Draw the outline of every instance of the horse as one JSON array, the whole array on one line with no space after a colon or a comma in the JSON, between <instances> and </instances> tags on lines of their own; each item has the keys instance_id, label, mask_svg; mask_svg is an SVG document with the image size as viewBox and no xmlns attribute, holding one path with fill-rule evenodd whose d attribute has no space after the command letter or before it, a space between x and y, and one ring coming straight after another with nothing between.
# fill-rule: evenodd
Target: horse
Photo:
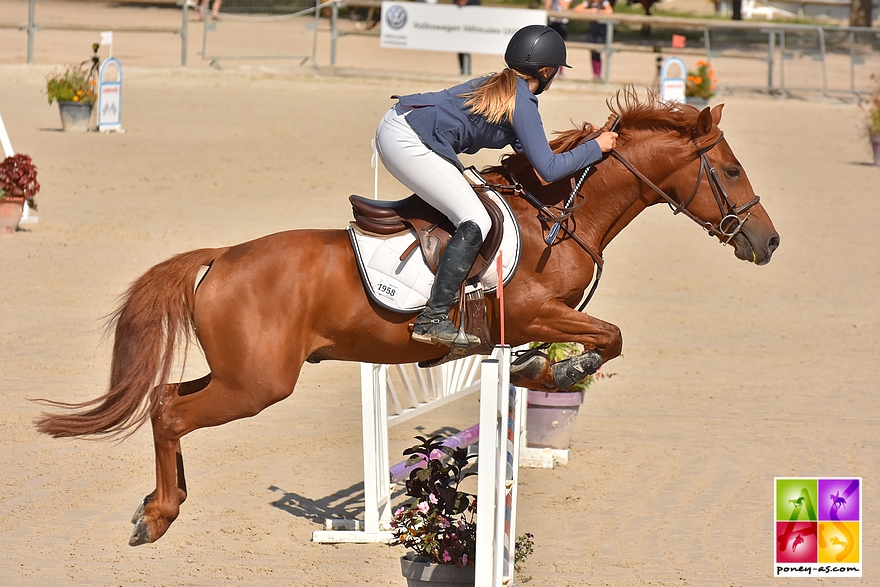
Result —
<instances>
[{"instance_id":1,"label":"horse","mask_svg":"<svg viewBox=\"0 0 880 587\"><path fill-rule=\"evenodd\" d=\"M440 360L448 348L410 341L412 315L395 313L375 303L365 291L345 229L303 229L277 233L230 247L201 249L179 254L151 268L130 286L107 324L114 335L108 390L102 396L80 403L43 400L56 409L34 422L39 431L55 437L124 438L151 420L156 460L156 486L134 513L131 546L154 542L168 531L187 495L180 439L192 431L255 415L293 392L303 364L331 360L376 363L407 363ZM575 309L601 269L601 251L646 207L662 202L695 221L714 238L731 245L737 258L760 265L769 262L780 238L719 126L723 104L700 111L689 105L664 102L651 91L644 98L628 87L606 101L612 117L619 117L617 148L573 190L575 176L551 183L543 182L522 154L509 155L482 174L507 199L521 227L522 251L518 269L504 290L505 343L515 346L535 341L582 343L587 361L576 364L584 377L622 352L620 328ZM190 343L192 334L203 351L210 372L195 380L168 382L174 353ZM532 356L525 368L510 376L519 384L551 385L553 373L545 356ZM586 139L595 128L587 123L558 134L550 143L556 151L565 150ZM494 341L500 340L499 296L490 294L485 297L488 326ZM554 223L561 222L561 234L548 245L544 240Z\"/></svg>"}]
</instances>

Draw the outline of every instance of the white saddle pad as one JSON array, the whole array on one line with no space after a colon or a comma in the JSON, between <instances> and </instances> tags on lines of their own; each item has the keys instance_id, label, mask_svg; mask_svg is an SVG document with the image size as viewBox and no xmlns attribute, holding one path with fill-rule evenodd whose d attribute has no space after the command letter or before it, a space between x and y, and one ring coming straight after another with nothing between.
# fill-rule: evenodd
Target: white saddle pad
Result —
<instances>
[{"instance_id":1,"label":"white saddle pad","mask_svg":"<svg viewBox=\"0 0 880 587\"><path fill-rule=\"evenodd\" d=\"M429 298L435 276L427 266L419 246L401 261L400 257L418 236L411 230L385 236L364 232L352 222L348 230L360 272L368 292L373 300L387 309L402 313L413 313L421 311ZM499 251L502 256L502 281L505 285L512 277L519 262L521 249L520 228L507 202L493 190L489 190L488 195L501 209L503 217L503 237ZM498 288L497 256L479 276L480 286L485 291L490 292ZM472 183L486 183L472 167L463 172Z\"/></svg>"}]
</instances>

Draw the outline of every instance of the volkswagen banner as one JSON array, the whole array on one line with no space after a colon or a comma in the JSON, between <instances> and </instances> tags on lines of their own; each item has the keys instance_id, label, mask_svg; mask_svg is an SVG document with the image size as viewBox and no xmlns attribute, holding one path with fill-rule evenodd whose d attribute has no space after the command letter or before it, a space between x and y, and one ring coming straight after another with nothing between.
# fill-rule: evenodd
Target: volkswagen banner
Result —
<instances>
[{"instance_id":1,"label":"volkswagen banner","mask_svg":"<svg viewBox=\"0 0 880 587\"><path fill-rule=\"evenodd\" d=\"M543 10L487 7L475 5L462 7L452 4L435 4L420 2L399 2L383 1L381 16L382 21L380 43L381 47L468 53L503 55L511 36L522 27L534 24L547 24L547 12Z\"/></svg>"}]
</instances>

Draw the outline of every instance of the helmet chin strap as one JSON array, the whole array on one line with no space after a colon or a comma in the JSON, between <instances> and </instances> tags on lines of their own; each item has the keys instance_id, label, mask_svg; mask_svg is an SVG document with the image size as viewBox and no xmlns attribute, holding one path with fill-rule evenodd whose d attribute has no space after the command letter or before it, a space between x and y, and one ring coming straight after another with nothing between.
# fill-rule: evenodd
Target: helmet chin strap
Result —
<instances>
[{"instance_id":1,"label":"helmet chin strap","mask_svg":"<svg viewBox=\"0 0 880 587\"><path fill-rule=\"evenodd\" d=\"M538 82L538 87L534 94L534 95L538 95L542 93L550 83L555 76L559 69L558 67L553 69L553 72L549 76L545 77L541 75L540 71L535 72L537 73L535 78Z\"/></svg>"}]
</instances>

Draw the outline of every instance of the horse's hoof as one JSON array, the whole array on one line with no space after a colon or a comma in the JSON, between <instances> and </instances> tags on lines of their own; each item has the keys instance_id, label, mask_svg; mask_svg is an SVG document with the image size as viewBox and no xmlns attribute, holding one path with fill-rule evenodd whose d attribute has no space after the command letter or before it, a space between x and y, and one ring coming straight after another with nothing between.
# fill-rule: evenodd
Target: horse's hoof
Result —
<instances>
[{"instance_id":1,"label":"horse's hoof","mask_svg":"<svg viewBox=\"0 0 880 587\"><path fill-rule=\"evenodd\" d=\"M129 546L135 546L151 543L149 530L144 519L140 518L135 524L135 527L129 539Z\"/></svg>"},{"instance_id":2,"label":"horse's hoof","mask_svg":"<svg viewBox=\"0 0 880 587\"><path fill-rule=\"evenodd\" d=\"M581 355L557 363L552 366L553 380L561 391L566 391L570 389L588 376L595 373L602 364L602 357L597 351L590 351Z\"/></svg>"}]
</instances>

